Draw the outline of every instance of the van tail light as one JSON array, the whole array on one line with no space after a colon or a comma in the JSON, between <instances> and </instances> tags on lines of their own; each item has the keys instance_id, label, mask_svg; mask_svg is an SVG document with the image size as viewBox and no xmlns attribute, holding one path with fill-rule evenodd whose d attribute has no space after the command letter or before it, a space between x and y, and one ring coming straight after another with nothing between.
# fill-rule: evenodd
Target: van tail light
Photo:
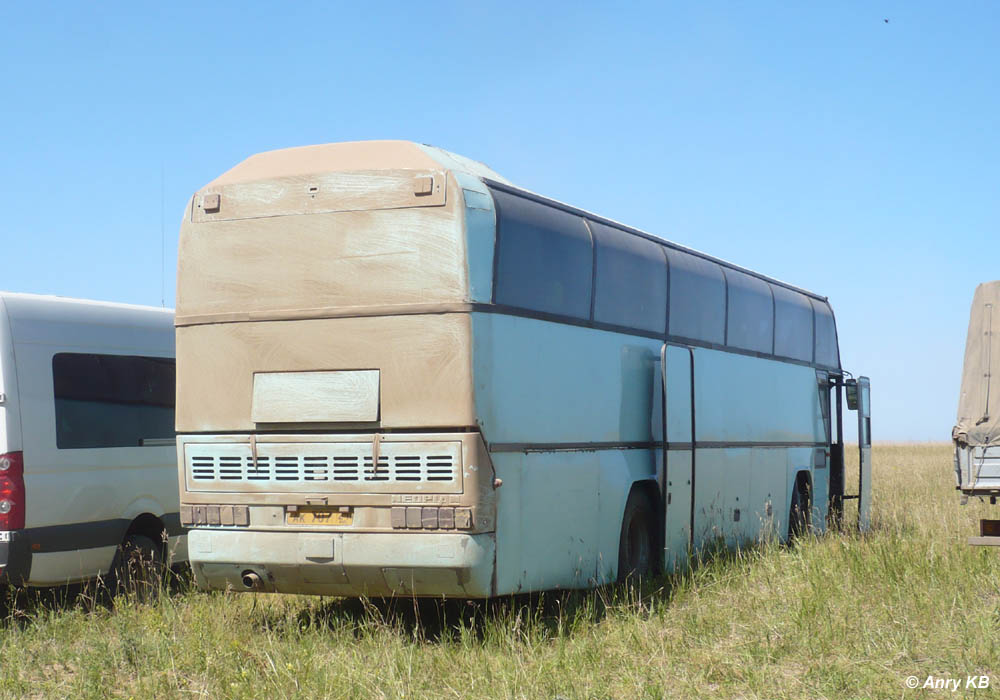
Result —
<instances>
[{"instance_id":1,"label":"van tail light","mask_svg":"<svg viewBox=\"0 0 1000 700\"><path fill-rule=\"evenodd\" d=\"M21 451L0 454L0 531L18 530L24 528L25 522L25 489L23 471L23 455Z\"/></svg>"}]
</instances>

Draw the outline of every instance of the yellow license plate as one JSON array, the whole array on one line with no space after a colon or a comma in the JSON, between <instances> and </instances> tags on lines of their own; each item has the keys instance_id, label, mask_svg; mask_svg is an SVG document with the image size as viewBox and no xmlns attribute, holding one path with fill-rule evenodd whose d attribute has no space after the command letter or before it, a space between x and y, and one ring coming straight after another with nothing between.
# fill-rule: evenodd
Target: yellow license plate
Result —
<instances>
[{"instance_id":1,"label":"yellow license plate","mask_svg":"<svg viewBox=\"0 0 1000 700\"><path fill-rule=\"evenodd\" d=\"M286 523L290 525L318 525L335 526L352 524L353 511L341 512L337 509L326 507L300 507L294 512L286 512Z\"/></svg>"}]
</instances>

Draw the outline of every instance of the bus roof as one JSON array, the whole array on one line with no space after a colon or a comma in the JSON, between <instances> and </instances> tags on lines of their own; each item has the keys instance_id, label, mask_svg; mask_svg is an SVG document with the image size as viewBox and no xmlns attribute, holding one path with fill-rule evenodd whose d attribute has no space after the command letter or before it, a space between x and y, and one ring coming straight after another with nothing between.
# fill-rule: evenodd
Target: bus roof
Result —
<instances>
[{"instance_id":1,"label":"bus roof","mask_svg":"<svg viewBox=\"0 0 1000 700\"><path fill-rule=\"evenodd\" d=\"M302 146L263 152L251 156L203 187L200 191L231 184L254 182L275 178L303 176L325 173L359 171L445 169L469 174L483 180L492 186L525 196L597 222L601 222L750 275L825 302L827 297L752 270L591 212L538 194L517 186L484 164L437 147L400 140L373 140Z\"/></svg>"},{"instance_id":2,"label":"bus roof","mask_svg":"<svg viewBox=\"0 0 1000 700\"><path fill-rule=\"evenodd\" d=\"M507 180L484 164L438 148L407 141L391 140L373 140L304 146L263 152L251 156L224 173L207 185L208 187L286 177L335 172L422 169L446 169L467 172L475 176L507 183Z\"/></svg>"}]
</instances>

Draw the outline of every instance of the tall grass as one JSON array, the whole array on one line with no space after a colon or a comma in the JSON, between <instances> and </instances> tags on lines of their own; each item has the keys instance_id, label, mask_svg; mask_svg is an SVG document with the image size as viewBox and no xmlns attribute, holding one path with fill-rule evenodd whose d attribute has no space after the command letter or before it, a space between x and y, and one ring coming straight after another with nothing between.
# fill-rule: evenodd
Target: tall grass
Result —
<instances>
[{"instance_id":1,"label":"tall grass","mask_svg":"<svg viewBox=\"0 0 1000 700\"><path fill-rule=\"evenodd\" d=\"M1000 551L965 544L980 517L1000 517L1000 508L975 503L960 508L953 486L948 445L880 445L874 449L873 531L863 537L851 531L803 539L791 546L769 544L713 557L686 573L646 583L639 591L621 588L503 600L484 605L401 600L381 606L362 601L241 594L199 594L188 585L150 605L124 599L111 608L94 603L86 593L66 601L23 596L7 606L0 629L0 697L417 698L845 698L918 697L932 691L905 688L906 676L962 678L967 675L1000 673ZM973 691L963 689L951 697L973 697Z\"/></svg>"}]
</instances>

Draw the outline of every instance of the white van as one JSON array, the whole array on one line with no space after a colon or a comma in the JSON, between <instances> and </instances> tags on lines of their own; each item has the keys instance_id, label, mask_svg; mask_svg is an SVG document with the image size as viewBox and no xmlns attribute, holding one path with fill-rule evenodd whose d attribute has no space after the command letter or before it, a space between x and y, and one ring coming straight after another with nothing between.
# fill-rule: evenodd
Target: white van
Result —
<instances>
[{"instance_id":1,"label":"white van","mask_svg":"<svg viewBox=\"0 0 1000 700\"><path fill-rule=\"evenodd\" d=\"M180 527L174 427L175 377L173 310L36 295L0 292L0 582L21 586L54 586L122 572L123 564L138 555L158 562L186 560L186 540Z\"/></svg>"}]
</instances>

